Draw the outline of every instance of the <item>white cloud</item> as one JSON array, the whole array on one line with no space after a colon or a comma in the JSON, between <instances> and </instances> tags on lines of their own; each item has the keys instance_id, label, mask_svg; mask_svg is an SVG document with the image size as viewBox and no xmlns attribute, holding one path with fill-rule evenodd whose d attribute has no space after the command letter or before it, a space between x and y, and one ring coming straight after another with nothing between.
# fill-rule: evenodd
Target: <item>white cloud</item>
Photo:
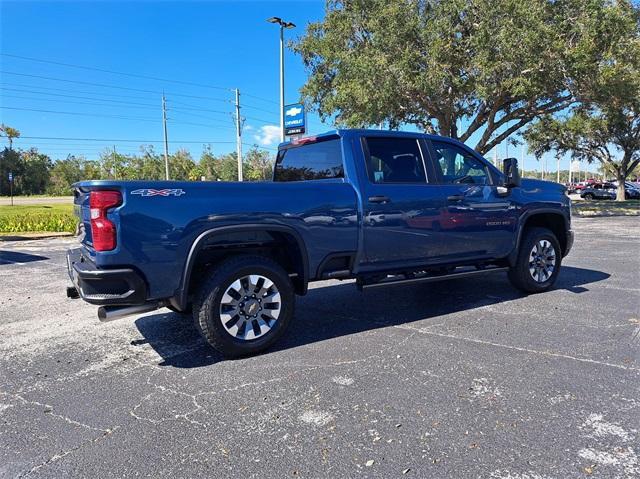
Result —
<instances>
[{"instance_id":1,"label":"white cloud","mask_svg":"<svg viewBox=\"0 0 640 479\"><path fill-rule=\"evenodd\" d=\"M280 127L276 125L265 125L261 126L258 133L254 135L255 140L262 146L270 146L278 143L280 139Z\"/></svg>"}]
</instances>

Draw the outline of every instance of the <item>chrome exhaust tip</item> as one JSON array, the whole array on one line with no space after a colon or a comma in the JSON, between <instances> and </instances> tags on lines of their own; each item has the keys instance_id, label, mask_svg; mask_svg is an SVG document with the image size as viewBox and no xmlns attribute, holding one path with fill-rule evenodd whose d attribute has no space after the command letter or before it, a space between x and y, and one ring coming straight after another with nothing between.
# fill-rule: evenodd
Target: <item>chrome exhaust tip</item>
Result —
<instances>
[{"instance_id":1,"label":"chrome exhaust tip","mask_svg":"<svg viewBox=\"0 0 640 479\"><path fill-rule=\"evenodd\" d=\"M124 317L136 314L140 314L156 310L164 306L164 302L151 302L140 305L128 306L103 306L98 308L98 319L102 322L107 322L123 318Z\"/></svg>"}]
</instances>

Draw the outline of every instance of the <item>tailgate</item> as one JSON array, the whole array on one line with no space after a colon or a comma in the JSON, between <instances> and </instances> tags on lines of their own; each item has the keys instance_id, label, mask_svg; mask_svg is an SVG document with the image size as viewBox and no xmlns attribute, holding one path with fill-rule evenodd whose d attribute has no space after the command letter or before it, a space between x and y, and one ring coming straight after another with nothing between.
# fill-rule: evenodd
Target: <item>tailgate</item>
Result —
<instances>
[{"instance_id":1,"label":"tailgate","mask_svg":"<svg viewBox=\"0 0 640 479\"><path fill-rule=\"evenodd\" d=\"M79 186L74 186L74 214L78 219L79 223L77 231L77 235L78 239L83 246L91 246L92 244L91 234L90 213L89 201L90 193L89 189L83 188Z\"/></svg>"}]
</instances>

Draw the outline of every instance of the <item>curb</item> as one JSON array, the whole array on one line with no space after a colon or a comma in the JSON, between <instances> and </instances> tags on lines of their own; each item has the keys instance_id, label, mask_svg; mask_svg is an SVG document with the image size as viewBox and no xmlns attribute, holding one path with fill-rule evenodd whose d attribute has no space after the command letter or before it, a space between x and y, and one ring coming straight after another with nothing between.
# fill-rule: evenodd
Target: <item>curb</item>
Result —
<instances>
[{"instance_id":1,"label":"curb","mask_svg":"<svg viewBox=\"0 0 640 479\"><path fill-rule=\"evenodd\" d=\"M63 232L42 232L40 233L14 233L16 234L8 233L0 233L0 242L5 241L21 241L34 240L47 239L58 238L73 237L74 235L73 233Z\"/></svg>"},{"instance_id":2,"label":"curb","mask_svg":"<svg viewBox=\"0 0 640 479\"><path fill-rule=\"evenodd\" d=\"M640 213L603 213L585 214L581 214L573 212L573 217L582 218L589 218L612 217L636 217L640 216Z\"/></svg>"}]
</instances>

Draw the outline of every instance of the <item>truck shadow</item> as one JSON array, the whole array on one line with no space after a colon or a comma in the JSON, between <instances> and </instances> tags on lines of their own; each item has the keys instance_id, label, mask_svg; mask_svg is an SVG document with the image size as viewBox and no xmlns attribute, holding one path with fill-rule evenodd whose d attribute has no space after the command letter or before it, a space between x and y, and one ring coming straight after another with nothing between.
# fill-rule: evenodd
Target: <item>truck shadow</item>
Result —
<instances>
[{"instance_id":1,"label":"truck shadow","mask_svg":"<svg viewBox=\"0 0 640 479\"><path fill-rule=\"evenodd\" d=\"M296 314L286 335L266 353L289 349L338 337L351 335L370 330L430 319L449 314L518 299L525 296L511 286L505 275L495 274L484 277L452 280L437 283L391 286L358 292L353 282L337 283L311 289L306 296L297 298ZM225 359L206 344L200 337L190 316L164 311L141 317L134 322L145 339L131 344L147 343L164 359L159 365L181 368L189 368L209 366ZM581 268L564 266L553 290L566 290L576 294L587 292L586 285L604 280L610 277L609 273Z\"/></svg>"},{"instance_id":2,"label":"truck shadow","mask_svg":"<svg viewBox=\"0 0 640 479\"><path fill-rule=\"evenodd\" d=\"M26 263L45 260L49 259L48 257L26 253L23 253L15 251L0 250L0 265L4 265L20 263Z\"/></svg>"}]
</instances>

